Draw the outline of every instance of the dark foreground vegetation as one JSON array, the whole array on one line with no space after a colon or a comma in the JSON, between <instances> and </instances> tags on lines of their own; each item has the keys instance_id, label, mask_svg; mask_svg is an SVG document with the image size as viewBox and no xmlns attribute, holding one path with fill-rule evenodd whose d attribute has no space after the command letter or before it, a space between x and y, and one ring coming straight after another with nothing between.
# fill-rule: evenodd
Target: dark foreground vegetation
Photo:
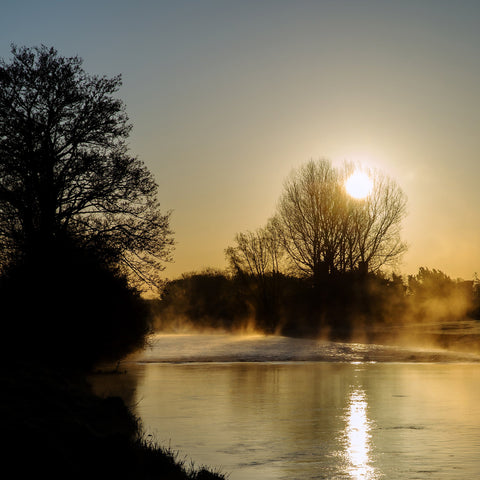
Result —
<instances>
[{"instance_id":1,"label":"dark foreground vegetation","mask_svg":"<svg viewBox=\"0 0 480 480\"><path fill-rule=\"evenodd\" d=\"M480 290L478 282L454 280L439 270L420 268L418 273L404 278L400 276L355 272L330 276L322 283L314 284L311 279L277 273L260 277L238 273L234 275L213 270L189 274L168 283L160 301L154 302L155 326L158 330L178 330L191 327L202 330L212 328L236 331L251 328L264 332L293 336L319 337L342 341L397 342L415 341L420 344L430 341L440 346L480 351L480 336L455 326L467 319L480 321Z\"/></svg>"},{"instance_id":2,"label":"dark foreground vegetation","mask_svg":"<svg viewBox=\"0 0 480 480\"><path fill-rule=\"evenodd\" d=\"M125 278L77 252L80 259L73 254L37 273L38 262L23 264L6 272L0 282L0 297L4 325L0 369L2 392L0 400L0 416L2 424L4 471L14 473L15 478L35 478L39 477L75 479L111 478L116 479L221 479L225 476L206 470L190 468L174 453L157 445L144 436L141 424L119 397L100 398L92 392L86 379L100 362L116 362L124 355L142 346L151 324L150 311L146 303L135 290L128 286ZM31 281L36 287L26 302L25 292L30 290Z\"/></svg>"},{"instance_id":3,"label":"dark foreground vegetation","mask_svg":"<svg viewBox=\"0 0 480 480\"><path fill-rule=\"evenodd\" d=\"M201 469L190 469L171 452L158 447L143 437L141 425L119 398L99 398L92 393L86 381L88 375L100 362L114 362L143 345L151 324L149 308L141 297L140 285L154 285L162 262L168 260L172 240L169 228L169 215L160 211L154 179L141 161L129 155L126 143L130 127L123 103L113 97L121 83L120 77L108 78L88 75L82 68L82 59L61 57L54 48L13 48L11 63L0 60L0 311L2 326L0 353L2 464L3 474L13 478L96 479L219 479L224 477Z\"/></svg>"},{"instance_id":4,"label":"dark foreground vegetation","mask_svg":"<svg viewBox=\"0 0 480 480\"><path fill-rule=\"evenodd\" d=\"M32 364L13 361L7 364L3 363L0 370L0 380L2 384L2 396L0 400L0 413L2 421L2 446L3 470L14 478L27 479L43 477L57 479L126 479L218 480L226 477L203 468L194 468L180 459L176 453L157 445L143 436L141 426L119 397L100 398L92 394L83 376L73 374L68 370L39 367Z\"/></svg>"}]
</instances>

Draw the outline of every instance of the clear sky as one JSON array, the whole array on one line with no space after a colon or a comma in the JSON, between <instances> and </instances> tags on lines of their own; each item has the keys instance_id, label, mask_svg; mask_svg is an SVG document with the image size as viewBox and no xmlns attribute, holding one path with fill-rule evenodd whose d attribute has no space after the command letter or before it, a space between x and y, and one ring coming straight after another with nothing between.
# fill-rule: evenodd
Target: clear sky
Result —
<instances>
[{"instance_id":1,"label":"clear sky","mask_svg":"<svg viewBox=\"0 0 480 480\"><path fill-rule=\"evenodd\" d=\"M163 273L169 278L205 267L225 267L224 249L232 244L235 233L260 228L274 212L286 176L296 167L312 158L326 157L339 164L344 160L361 161L364 165L377 168L394 178L408 196L408 215L404 223L404 238L410 246L399 273L416 273L419 266L440 269L452 277L471 279L480 266L480 0L448 0L254 1L114 0L0 0L0 57L10 58L10 44L55 46L63 56L81 55L88 73L112 76L121 73L124 83L119 95L125 102L134 127L130 140L131 153L140 157L153 172L159 185L160 202L164 210L173 210L172 223L177 243L174 260Z\"/></svg>"}]
</instances>

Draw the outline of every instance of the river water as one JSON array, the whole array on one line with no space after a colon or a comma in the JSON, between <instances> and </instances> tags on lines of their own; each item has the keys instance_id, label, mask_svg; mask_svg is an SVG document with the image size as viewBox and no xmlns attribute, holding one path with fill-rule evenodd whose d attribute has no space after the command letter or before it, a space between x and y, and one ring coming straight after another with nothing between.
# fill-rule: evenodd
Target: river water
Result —
<instances>
[{"instance_id":1,"label":"river water","mask_svg":"<svg viewBox=\"0 0 480 480\"><path fill-rule=\"evenodd\" d=\"M106 394L121 394L141 419L146 433L153 435L157 442L178 451L181 459L185 455L197 465L207 465L229 474L230 480L331 479L373 480L378 479L471 479L480 477L480 366L478 357L432 351L290 339L281 337L213 335L157 335L148 349L124 363L126 375L99 375L94 379L95 389Z\"/></svg>"}]
</instances>

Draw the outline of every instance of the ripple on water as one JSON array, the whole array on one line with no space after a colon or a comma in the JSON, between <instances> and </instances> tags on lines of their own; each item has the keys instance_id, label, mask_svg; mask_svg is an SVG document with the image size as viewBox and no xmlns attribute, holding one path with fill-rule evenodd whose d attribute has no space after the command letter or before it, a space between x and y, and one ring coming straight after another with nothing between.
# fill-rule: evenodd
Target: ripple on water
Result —
<instances>
[{"instance_id":1,"label":"ripple on water","mask_svg":"<svg viewBox=\"0 0 480 480\"><path fill-rule=\"evenodd\" d=\"M211 334L153 334L149 340L149 346L143 351L133 356L128 360L147 363L166 362L288 362L309 361L356 362L480 362L480 355L445 351L420 349L373 344L349 343L275 336L255 335Z\"/></svg>"}]
</instances>

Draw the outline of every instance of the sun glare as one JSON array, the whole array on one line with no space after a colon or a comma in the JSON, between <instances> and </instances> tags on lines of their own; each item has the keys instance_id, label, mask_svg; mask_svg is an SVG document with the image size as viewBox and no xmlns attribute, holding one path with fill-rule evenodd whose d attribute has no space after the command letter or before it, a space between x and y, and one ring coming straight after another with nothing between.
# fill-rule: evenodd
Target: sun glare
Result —
<instances>
[{"instance_id":1,"label":"sun glare","mask_svg":"<svg viewBox=\"0 0 480 480\"><path fill-rule=\"evenodd\" d=\"M371 192L373 185L372 179L365 173L360 171L356 171L346 180L345 185L346 190L349 195L357 199L362 199L368 196Z\"/></svg>"},{"instance_id":2,"label":"sun glare","mask_svg":"<svg viewBox=\"0 0 480 480\"><path fill-rule=\"evenodd\" d=\"M346 428L346 454L349 465L348 469L351 475L351 480L372 480L377 478L376 471L371 465L371 455L370 448L371 436L370 431L371 425L367 415L367 401L365 392L361 389L357 389L350 395L350 403L346 419L347 423Z\"/></svg>"}]
</instances>

